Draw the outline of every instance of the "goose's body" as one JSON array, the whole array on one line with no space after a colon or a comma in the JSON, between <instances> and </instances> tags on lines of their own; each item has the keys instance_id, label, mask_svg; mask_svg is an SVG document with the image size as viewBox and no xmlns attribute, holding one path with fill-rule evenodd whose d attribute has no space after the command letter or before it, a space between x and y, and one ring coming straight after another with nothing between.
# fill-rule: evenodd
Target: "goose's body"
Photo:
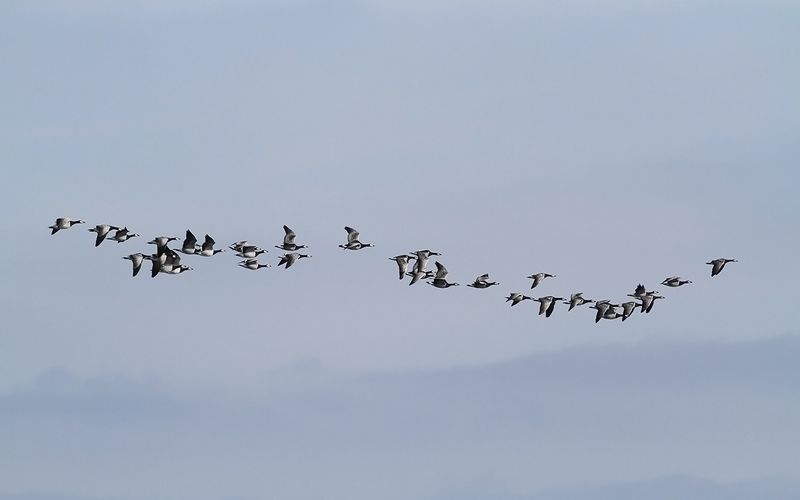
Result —
<instances>
[{"instance_id":1,"label":"goose's body","mask_svg":"<svg viewBox=\"0 0 800 500\"><path fill-rule=\"evenodd\" d=\"M676 276L671 277L667 278L660 284L671 287L677 287L692 283L692 281L684 279L680 277Z\"/></svg>"},{"instance_id":2,"label":"goose's body","mask_svg":"<svg viewBox=\"0 0 800 500\"><path fill-rule=\"evenodd\" d=\"M641 304L634 301L629 301L621 304L622 309L622 321L624 322L633 312Z\"/></svg>"},{"instance_id":3,"label":"goose's body","mask_svg":"<svg viewBox=\"0 0 800 500\"><path fill-rule=\"evenodd\" d=\"M282 256L279 262L278 266L285 265L286 270L287 269L300 259L305 258L312 257L308 255L296 253L287 253Z\"/></svg>"},{"instance_id":4,"label":"goose's body","mask_svg":"<svg viewBox=\"0 0 800 500\"><path fill-rule=\"evenodd\" d=\"M394 261L398 264L399 278L401 281L406 274L408 267L409 261L415 258L415 257L407 255L399 255L389 259Z\"/></svg>"},{"instance_id":5,"label":"goose's body","mask_svg":"<svg viewBox=\"0 0 800 500\"><path fill-rule=\"evenodd\" d=\"M706 263L707 265L712 265L711 276L715 276L721 272L727 263L732 262L739 262L735 259L719 258Z\"/></svg>"},{"instance_id":6,"label":"goose's body","mask_svg":"<svg viewBox=\"0 0 800 500\"><path fill-rule=\"evenodd\" d=\"M133 269L132 274L133 277L137 276L141 268L143 261L147 258L144 254L140 253L135 253L128 256L121 258L128 260L132 262Z\"/></svg>"},{"instance_id":7,"label":"goose's body","mask_svg":"<svg viewBox=\"0 0 800 500\"><path fill-rule=\"evenodd\" d=\"M477 277L473 283L466 285L469 287L475 288L482 289L488 288L494 285L499 285L499 282L490 282L488 273Z\"/></svg>"},{"instance_id":8,"label":"goose's body","mask_svg":"<svg viewBox=\"0 0 800 500\"><path fill-rule=\"evenodd\" d=\"M111 230L118 230L118 227L106 224L100 224L92 228L87 231L96 233L95 247L99 246L105 239L108 234Z\"/></svg>"},{"instance_id":9,"label":"goose's body","mask_svg":"<svg viewBox=\"0 0 800 500\"><path fill-rule=\"evenodd\" d=\"M611 303L609 300L603 300L601 301L597 301L594 305L589 307L597 310L595 318L596 323L603 319L608 312L610 315L616 314L615 308L619 306Z\"/></svg>"},{"instance_id":10,"label":"goose's body","mask_svg":"<svg viewBox=\"0 0 800 500\"><path fill-rule=\"evenodd\" d=\"M426 249L424 250L418 250L414 252L410 252L411 255L415 256L417 260L415 264L415 269L418 271L425 271L428 259L432 256L440 256L440 253Z\"/></svg>"},{"instance_id":11,"label":"goose's body","mask_svg":"<svg viewBox=\"0 0 800 500\"><path fill-rule=\"evenodd\" d=\"M305 245L299 245L295 243L296 233L284 224L283 228L285 232L284 240L282 245L276 245L276 248L291 252L308 247Z\"/></svg>"},{"instance_id":12,"label":"goose's body","mask_svg":"<svg viewBox=\"0 0 800 500\"><path fill-rule=\"evenodd\" d=\"M662 299L665 297L658 295L652 294L648 294L643 296L639 300L641 301L640 306L641 310L639 311L642 313L649 313L652 309L654 304L657 299Z\"/></svg>"},{"instance_id":13,"label":"goose's body","mask_svg":"<svg viewBox=\"0 0 800 500\"><path fill-rule=\"evenodd\" d=\"M248 259L255 258L259 255L267 251L256 246L250 245L243 245L236 255L240 257Z\"/></svg>"},{"instance_id":14,"label":"goose's body","mask_svg":"<svg viewBox=\"0 0 800 500\"><path fill-rule=\"evenodd\" d=\"M73 220L69 218L57 218L54 224L48 227L51 229L51 235L63 229L68 229L74 225L86 223L82 220Z\"/></svg>"},{"instance_id":15,"label":"goose's body","mask_svg":"<svg viewBox=\"0 0 800 500\"><path fill-rule=\"evenodd\" d=\"M358 239L360 235L358 231L348 226L343 227L347 233L347 242L343 245L339 245L340 248L350 250L359 250L364 248L373 247L374 245L367 243L363 243Z\"/></svg>"},{"instance_id":16,"label":"goose's body","mask_svg":"<svg viewBox=\"0 0 800 500\"><path fill-rule=\"evenodd\" d=\"M585 304L594 302L594 300L582 298L582 292L580 292L571 294L570 300L563 303L569 305L568 311L570 311L574 308Z\"/></svg>"},{"instance_id":17,"label":"goose's body","mask_svg":"<svg viewBox=\"0 0 800 500\"><path fill-rule=\"evenodd\" d=\"M238 265L241 267L251 270L259 270L257 269L272 267L268 264L261 264L255 259L249 259L241 261Z\"/></svg>"},{"instance_id":18,"label":"goose's body","mask_svg":"<svg viewBox=\"0 0 800 500\"><path fill-rule=\"evenodd\" d=\"M506 302L512 301L511 305L512 307L517 304L525 300L534 300L530 297L517 292L513 292L506 298Z\"/></svg>"},{"instance_id":19,"label":"goose's body","mask_svg":"<svg viewBox=\"0 0 800 500\"><path fill-rule=\"evenodd\" d=\"M214 249L215 242L213 238L206 234L204 240L204 242L201 247L197 254L203 256L209 257L225 251L224 249Z\"/></svg>"},{"instance_id":20,"label":"goose's body","mask_svg":"<svg viewBox=\"0 0 800 500\"><path fill-rule=\"evenodd\" d=\"M179 239L175 237L159 236L148 242L148 244L156 244L157 248L161 248L165 247L171 241L175 241Z\"/></svg>"},{"instance_id":21,"label":"goose's body","mask_svg":"<svg viewBox=\"0 0 800 500\"><path fill-rule=\"evenodd\" d=\"M448 282L446 279L448 272L444 265L437 261L435 263L437 270L435 275L433 281L427 282L431 285L437 288L447 288L453 286L459 286L459 283Z\"/></svg>"},{"instance_id":22,"label":"goose's body","mask_svg":"<svg viewBox=\"0 0 800 500\"><path fill-rule=\"evenodd\" d=\"M628 294L629 297L640 298L648 294L653 294L657 292L648 292L646 291L646 287L642 284L638 284L633 294Z\"/></svg>"},{"instance_id":23,"label":"goose's body","mask_svg":"<svg viewBox=\"0 0 800 500\"><path fill-rule=\"evenodd\" d=\"M141 236L136 233L130 233L127 227L125 227L116 230L114 235L108 237L108 239L116 241L118 243L124 242L131 238Z\"/></svg>"},{"instance_id":24,"label":"goose's body","mask_svg":"<svg viewBox=\"0 0 800 500\"><path fill-rule=\"evenodd\" d=\"M555 277L556 276L551 274L545 273L537 273L527 277L529 279L533 279L533 284L532 282L531 289L532 289L539 285L539 284L543 279L551 277Z\"/></svg>"},{"instance_id":25,"label":"goose's body","mask_svg":"<svg viewBox=\"0 0 800 500\"><path fill-rule=\"evenodd\" d=\"M546 317L550 317L552 313L557 302L564 299L560 297L549 296L539 297L540 298L532 299L540 303L539 311L539 315L545 314Z\"/></svg>"},{"instance_id":26,"label":"goose's body","mask_svg":"<svg viewBox=\"0 0 800 500\"><path fill-rule=\"evenodd\" d=\"M164 274L173 275L180 274L186 271L193 270L193 268L188 266L182 265L178 265L180 266L172 266L169 271L159 271Z\"/></svg>"}]
</instances>

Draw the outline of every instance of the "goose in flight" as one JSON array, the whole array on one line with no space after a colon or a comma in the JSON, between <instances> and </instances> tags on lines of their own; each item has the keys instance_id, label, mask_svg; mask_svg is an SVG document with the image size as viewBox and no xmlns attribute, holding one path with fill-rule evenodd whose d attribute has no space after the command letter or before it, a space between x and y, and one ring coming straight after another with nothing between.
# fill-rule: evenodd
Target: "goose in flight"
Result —
<instances>
[{"instance_id":1,"label":"goose in flight","mask_svg":"<svg viewBox=\"0 0 800 500\"><path fill-rule=\"evenodd\" d=\"M545 314L546 317L550 317L554 309L556 303L564 299L560 297L549 296L539 297L540 298L532 299L540 303L539 311L539 315Z\"/></svg>"},{"instance_id":2,"label":"goose in flight","mask_svg":"<svg viewBox=\"0 0 800 500\"><path fill-rule=\"evenodd\" d=\"M247 241L248 240L242 240L234 243L230 245L229 246L228 248L236 252L240 252L242 248L246 245Z\"/></svg>"},{"instance_id":3,"label":"goose in flight","mask_svg":"<svg viewBox=\"0 0 800 500\"><path fill-rule=\"evenodd\" d=\"M414 259L415 257L408 255L399 255L388 259L394 261L398 264L399 278L401 281L406 274L408 267L409 261Z\"/></svg>"},{"instance_id":4,"label":"goose in flight","mask_svg":"<svg viewBox=\"0 0 800 500\"><path fill-rule=\"evenodd\" d=\"M653 295L657 293L656 291L647 291L644 285L642 284L638 284L633 294L628 294L627 296L635 298L640 298L646 295Z\"/></svg>"},{"instance_id":5,"label":"goose in flight","mask_svg":"<svg viewBox=\"0 0 800 500\"><path fill-rule=\"evenodd\" d=\"M545 273L537 273L527 277L529 279L533 279L533 284L532 282L531 289L532 289L539 285L539 284L543 279L551 277L555 277L556 276L551 274Z\"/></svg>"},{"instance_id":6,"label":"goose in flight","mask_svg":"<svg viewBox=\"0 0 800 500\"><path fill-rule=\"evenodd\" d=\"M641 304L634 301L629 301L621 304L622 309L623 307L622 316L623 323L633 312L638 306L639 308Z\"/></svg>"},{"instance_id":7,"label":"goose in flight","mask_svg":"<svg viewBox=\"0 0 800 500\"><path fill-rule=\"evenodd\" d=\"M69 218L57 218L54 224L48 227L51 229L51 236L57 232L62 229L68 229L76 224L82 224L86 222L82 220L73 220Z\"/></svg>"},{"instance_id":8,"label":"goose in flight","mask_svg":"<svg viewBox=\"0 0 800 500\"><path fill-rule=\"evenodd\" d=\"M432 256L440 256L443 254L426 249L424 250L418 250L414 252L409 252L409 254L415 256L417 260L415 267L420 271L424 271L427 264L428 259Z\"/></svg>"},{"instance_id":9,"label":"goose in flight","mask_svg":"<svg viewBox=\"0 0 800 500\"><path fill-rule=\"evenodd\" d=\"M595 301L590 299L586 299L582 297L582 292L580 292L571 294L570 300L562 303L570 305L568 311L570 311L574 308L588 303L592 303Z\"/></svg>"},{"instance_id":10,"label":"goose in flight","mask_svg":"<svg viewBox=\"0 0 800 500\"><path fill-rule=\"evenodd\" d=\"M99 246L105 239L108 233L112 230L117 230L121 228L106 224L100 224L92 228L87 231L96 233L95 247Z\"/></svg>"},{"instance_id":11,"label":"goose in flight","mask_svg":"<svg viewBox=\"0 0 800 500\"><path fill-rule=\"evenodd\" d=\"M589 307L597 310L595 318L596 323L603 319L608 312L612 315L616 314L615 308L619 306L611 303L609 300L602 300L597 302L592 306ZM607 318L610 319L615 319L613 318Z\"/></svg>"},{"instance_id":12,"label":"goose in flight","mask_svg":"<svg viewBox=\"0 0 800 500\"><path fill-rule=\"evenodd\" d=\"M706 263L707 265L712 265L711 276L715 276L721 272L727 263L732 262L739 262L735 259L719 258Z\"/></svg>"},{"instance_id":13,"label":"goose in flight","mask_svg":"<svg viewBox=\"0 0 800 500\"><path fill-rule=\"evenodd\" d=\"M265 250L253 245L243 245L236 254L238 257L250 259L248 258L255 258L259 255L266 252Z\"/></svg>"},{"instance_id":14,"label":"goose in flight","mask_svg":"<svg viewBox=\"0 0 800 500\"><path fill-rule=\"evenodd\" d=\"M499 282L492 282L488 281L489 279L489 273L477 277L473 283L466 286L480 289L484 289L494 285L499 285Z\"/></svg>"},{"instance_id":15,"label":"goose in flight","mask_svg":"<svg viewBox=\"0 0 800 500\"><path fill-rule=\"evenodd\" d=\"M305 245L299 245L295 243L296 233L292 230L288 226L284 225L283 228L285 232L284 240L282 245L277 245L274 247L287 251L295 251L304 248L308 247Z\"/></svg>"},{"instance_id":16,"label":"goose in flight","mask_svg":"<svg viewBox=\"0 0 800 500\"><path fill-rule=\"evenodd\" d=\"M205 237L204 242L201 247L197 254L203 256L212 256L225 251L224 249L214 249L215 242L213 238L206 234Z\"/></svg>"},{"instance_id":17,"label":"goose in flight","mask_svg":"<svg viewBox=\"0 0 800 500\"><path fill-rule=\"evenodd\" d=\"M285 253L281 258L278 265L279 267L285 264L285 269L288 269L290 267L301 258L307 258L311 257L310 255L295 253Z\"/></svg>"},{"instance_id":18,"label":"goose in flight","mask_svg":"<svg viewBox=\"0 0 800 500\"><path fill-rule=\"evenodd\" d=\"M144 256L145 259L150 260L152 264L151 271L151 277L153 278L160 273L168 274L172 273L174 267L181 267L180 261L180 257L176 252L166 246L158 247L157 253L149 256Z\"/></svg>"},{"instance_id":19,"label":"goose in flight","mask_svg":"<svg viewBox=\"0 0 800 500\"><path fill-rule=\"evenodd\" d=\"M437 288L447 288L453 286L458 286L458 283L449 282L448 283L446 279L448 272L444 265L437 261L435 263L437 270L433 280L428 283Z\"/></svg>"},{"instance_id":20,"label":"goose in flight","mask_svg":"<svg viewBox=\"0 0 800 500\"><path fill-rule=\"evenodd\" d=\"M180 274L186 271L193 270L193 268L185 265L181 265L177 266L172 266L169 271L163 271L165 270L159 271L164 274L173 275Z\"/></svg>"},{"instance_id":21,"label":"goose in flight","mask_svg":"<svg viewBox=\"0 0 800 500\"><path fill-rule=\"evenodd\" d=\"M255 259L248 259L241 261L238 265L241 267L252 270L259 270L257 269L272 267L268 264L261 264Z\"/></svg>"},{"instance_id":22,"label":"goose in flight","mask_svg":"<svg viewBox=\"0 0 800 500\"><path fill-rule=\"evenodd\" d=\"M648 313L652 310L655 300L664 298L663 296L652 294L647 294L639 298L641 302L640 306L641 308L640 313Z\"/></svg>"},{"instance_id":23,"label":"goose in flight","mask_svg":"<svg viewBox=\"0 0 800 500\"><path fill-rule=\"evenodd\" d=\"M131 238L140 236L139 234L130 232L126 226L121 229L117 229L114 235L107 237L111 240L113 240L119 243L124 242Z\"/></svg>"},{"instance_id":24,"label":"goose in flight","mask_svg":"<svg viewBox=\"0 0 800 500\"><path fill-rule=\"evenodd\" d=\"M171 241L176 241L179 239L176 237L159 236L148 242L148 244L155 244L159 248L164 248Z\"/></svg>"},{"instance_id":25,"label":"goose in flight","mask_svg":"<svg viewBox=\"0 0 800 500\"><path fill-rule=\"evenodd\" d=\"M199 250L197 243L197 239L190 230L186 229L186 236L181 247L180 252L188 255L192 255L196 254Z\"/></svg>"},{"instance_id":26,"label":"goose in flight","mask_svg":"<svg viewBox=\"0 0 800 500\"><path fill-rule=\"evenodd\" d=\"M350 250L358 250L369 247L373 247L374 245L367 243L363 243L359 241L359 232L351 227L345 225L344 229L348 233L347 238L347 243L343 245L339 245L340 248Z\"/></svg>"},{"instance_id":27,"label":"goose in flight","mask_svg":"<svg viewBox=\"0 0 800 500\"><path fill-rule=\"evenodd\" d=\"M661 284L666 286L673 287L678 287L687 284L691 284L692 281L684 279L680 277L676 276L672 276L665 279Z\"/></svg>"},{"instance_id":28,"label":"goose in flight","mask_svg":"<svg viewBox=\"0 0 800 500\"><path fill-rule=\"evenodd\" d=\"M517 304L525 300L533 300L532 298L521 293L516 292L512 292L507 298L506 296L506 302L512 301L511 305L512 307Z\"/></svg>"},{"instance_id":29,"label":"goose in flight","mask_svg":"<svg viewBox=\"0 0 800 500\"><path fill-rule=\"evenodd\" d=\"M433 271L427 270L419 270L416 265L413 271L405 273L406 275L411 277L411 281L409 282L409 286L413 285L422 279L427 279L434 278L435 274Z\"/></svg>"},{"instance_id":30,"label":"goose in flight","mask_svg":"<svg viewBox=\"0 0 800 500\"><path fill-rule=\"evenodd\" d=\"M132 262L133 269L132 274L133 277L137 276L141 268L143 261L147 258L144 254L140 253L135 253L128 256L121 258L128 260Z\"/></svg>"}]
</instances>

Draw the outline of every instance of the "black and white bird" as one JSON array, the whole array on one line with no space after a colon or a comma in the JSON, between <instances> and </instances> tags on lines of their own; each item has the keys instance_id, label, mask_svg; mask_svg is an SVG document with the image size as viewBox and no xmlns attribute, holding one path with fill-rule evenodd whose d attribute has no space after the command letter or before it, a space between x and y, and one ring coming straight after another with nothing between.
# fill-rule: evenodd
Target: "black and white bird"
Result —
<instances>
[{"instance_id":1,"label":"black and white bird","mask_svg":"<svg viewBox=\"0 0 800 500\"><path fill-rule=\"evenodd\" d=\"M570 311L574 308L588 303L592 303L595 301L590 299L586 299L582 297L582 292L572 293L569 301L565 301L562 303L569 305L568 311Z\"/></svg>"},{"instance_id":2,"label":"black and white bird","mask_svg":"<svg viewBox=\"0 0 800 500\"><path fill-rule=\"evenodd\" d=\"M351 227L345 226L344 228L347 233L347 242L343 245L339 245L340 248L350 250L358 250L369 247L373 247L375 245L368 243L362 243L359 239L359 232Z\"/></svg>"},{"instance_id":3,"label":"black and white bird","mask_svg":"<svg viewBox=\"0 0 800 500\"><path fill-rule=\"evenodd\" d=\"M209 257L225 251L224 249L214 249L215 242L213 238L206 234L202 245L200 249L197 253L197 255Z\"/></svg>"},{"instance_id":4,"label":"black and white bird","mask_svg":"<svg viewBox=\"0 0 800 500\"><path fill-rule=\"evenodd\" d=\"M506 296L506 302L512 301L511 305L512 307L517 304L525 300L533 300L532 298L521 293L516 292L512 292L507 298Z\"/></svg>"},{"instance_id":5,"label":"black and white bird","mask_svg":"<svg viewBox=\"0 0 800 500\"><path fill-rule=\"evenodd\" d=\"M139 234L130 232L127 227L120 228L115 231L114 235L108 237L109 240L113 240L119 243L127 241L128 239L140 236Z\"/></svg>"},{"instance_id":6,"label":"black and white bird","mask_svg":"<svg viewBox=\"0 0 800 500\"><path fill-rule=\"evenodd\" d=\"M74 225L86 223L82 220L73 220L69 218L57 218L54 224L48 227L51 229L51 235L63 229L68 229Z\"/></svg>"},{"instance_id":7,"label":"black and white bird","mask_svg":"<svg viewBox=\"0 0 800 500\"><path fill-rule=\"evenodd\" d=\"M229 246L228 248L233 251L238 252L247 244L247 240L242 240L234 243L230 245Z\"/></svg>"},{"instance_id":8,"label":"black and white bird","mask_svg":"<svg viewBox=\"0 0 800 500\"><path fill-rule=\"evenodd\" d=\"M271 267L269 264L260 264L257 259L247 259L241 261L238 265L241 267L251 270L256 270Z\"/></svg>"},{"instance_id":9,"label":"black and white bird","mask_svg":"<svg viewBox=\"0 0 800 500\"><path fill-rule=\"evenodd\" d=\"M418 250L413 252L409 252L409 254L415 256L417 260L414 266L420 271L425 271L428 261L431 256L441 256L442 254L437 252L426 249L422 250Z\"/></svg>"},{"instance_id":10,"label":"black and white bird","mask_svg":"<svg viewBox=\"0 0 800 500\"><path fill-rule=\"evenodd\" d=\"M435 275L433 281L427 282L431 285L437 288L447 288L453 286L457 286L460 284L452 282L448 282L446 279L448 272L444 265L437 261L435 263L437 270Z\"/></svg>"},{"instance_id":11,"label":"black and white bird","mask_svg":"<svg viewBox=\"0 0 800 500\"><path fill-rule=\"evenodd\" d=\"M302 258L307 258L312 257L309 255L296 253L287 253L282 256L279 262L278 266L285 265L285 269L287 269L293 265L296 262Z\"/></svg>"},{"instance_id":12,"label":"black and white bird","mask_svg":"<svg viewBox=\"0 0 800 500\"><path fill-rule=\"evenodd\" d=\"M166 247L169 242L178 240L178 238L176 237L159 236L148 242L148 244L156 244L157 248L161 248Z\"/></svg>"},{"instance_id":13,"label":"black and white bird","mask_svg":"<svg viewBox=\"0 0 800 500\"><path fill-rule=\"evenodd\" d=\"M283 228L285 232L284 240L282 245L277 245L274 247L287 251L295 251L304 248L308 247L305 245L300 245L295 243L296 235L294 231L284 224Z\"/></svg>"},{"instance_id":14,"label":"black and white bird","mask_svg":"<svg viewBox=\"0 0 800 500\"><path fill-rule=\"evenodd\" d=\"M715 276L721 272L727 263L732 262L739 262L735 259L719 258L706 263L707 265L712 265L711 276Z\"/></svg>"},{"instance_id":15,"label":"black and white bird","mask_svg":"<svg viewBox=\"0 0 800 500\"><path fill-rule=\"evenodd\" d=\"M118 227L106 224L100 224L92 228L87 231L96 233L95 247L99 246L105 239L108 234L111 230L118 230Z\"/></svg>"},{"instance_id":16,"label":"black and white bird","mask_svg":"<svg viewBox=\"0 0 800 500\"><path fill-rule=\"evenodd\" d=\"M195 255L200 249L197 243L197 239L191 231L187 229L186 232L186 236L179 251L182 253L189 255Z\"/></svg>"},{"instance_id":17,"label":"black and white bird","mask_svg":"<svg viewBox=\"0 0 800 500\"><path fill-rule=\"evenodd\" d=\"M652 291L648 292L643 284L638 284L633 294L628 294L629 297L640 298L646 295L652 295L658 292Z\"/></svg>"},{"instance_id":18,"label":"black and white bird","mask_svg":"<svg viewBox=\"0 0 800 500\"><path fill-rule=\"evenodd\" d=\"M540 298L532 299L540 303L539 311L539 315L545 314L546 317L550 317L552 313L557 302L565 299L559 297L549 296L539 297Z\"/></svg>"},{"instance_id":19,"label":"black and white bird","mask_svg":"<svg viewBox=\"0 0 800 500\"><path fill-rule=\"evenodd\" d=\"M653 294L646 294L639 298L640 302L641 300L640 306L641 310L639 311L642 313L649 313L652 309L654 304L657 299L664 299L664 297L659 295Z\"/></svg>"},{"instance_id":20,"label":"black and white bird","mask_svg":"<svg viewBox=\"0 0 800 500\"><path fill-rule=\"evenodd\" d=\"M629 301L621 304L622 310L622 321L624 322L633 312L637 307L640 307L640 303L633 301Z\"/></svg>"},{"instance_id":21,"label":"black and white bird","mask_svg":"<svg viewBox=\"0 0 800 500\"><path fill-rule=\"evenodd\" d=\"M243 245L236 254L239 257L248 259L255 258L259 255L266 252L265 250L253 245Z\"/></svg>"},{"instance_id":22,"label":"black and white bird","mask_svg":"<svg viewBox=\"0 0 800 500\"><path fill-rule=\"evenodd\" d=\"M436 273L432 271L428 270L419 270L416 265L415 265L412 271L406 273L407 276L411 277L409 284L409 286L413 285L419 281L423 279L429 279L434 278Z\"/></svg>"},{"instance_id":23,"label":"black and white bird","mask_svg":"<svg viewBox=\"0 0 800 500\"><path fill-rule=\"evenodd\" d=\"M692 283L692 281L684 279L680 277L676 276L672 276L665 279L661 284L666 286L673 287L677 287Z\"/></svg>"},{"instance_id":24,"label":"black and white bird","mask_svg":"<svg viewBox=\"0 0 800 500\"><path fill-rule=\"evenodd\" d=\"M614 309L620 305L613 304L608 300L597 301L593 306L589 307L597 310L595 318L596 323L605 318L607 313L611 316L618 314ZM616 319L614 318L606 318L607 319Z\"/></svg>"},{"instance_id":25,"label":"black and white bird","mask_svg":"<svg viewBox=\"0 0 800 500\"><path fill-rule=\"evenodd\" d=\"M489 273L477 277L473 283L466 285L469 287L475 288L482 289L488 288L494 285L499 285L499 282L489 282Z\"/></svg>"},{"instance_id":26,"label":"black and white bird","mask_svg":"<svg viewBox=\"0 0 800 500\"><path fill-rule=\"evenodd\" d=\"M180 265L176 266L173 266L167 271L162 270L161 273L169 275L173 275L180 274L186 271L193 270L193 268L185 265Z\"/></svg>"},{"instance_id":27,"label":"black and white bird","mask_svg":"<svg viewBox=\"0 0 800 500\"><path fill-rule=\"evenodd\" d=\"M143 261L147 258L144 254L140 253L135 253L128 256L121 258L131 261L133 266L132 275L134 278L138 274L141 268Z\"/></svg>"},{"instance_id":28,"label":"black and white bird","mask_svg":"<svg viewBox=\"0 0 800 500\"><path fill-rule=\"evenodd\" d=\"M399 275L399 279L402 280L407 272L409 262L415 258L414 256L406 255L399 255L388 259L396 262L398 266Z\"/></svg>"},{"instance_id":29,"label":"black and white bird","mask_svg":"<svg viewBox=\"0 0 800 500\"><path fill-rule=\"evenodd\" d=\"M542 280L546 278L553 277L555 277L555 275L540 272L527 277L529 279L533 279L533 284L532 282L531 289L532 289L539 285Z\"/></svg>"}]
</instances>

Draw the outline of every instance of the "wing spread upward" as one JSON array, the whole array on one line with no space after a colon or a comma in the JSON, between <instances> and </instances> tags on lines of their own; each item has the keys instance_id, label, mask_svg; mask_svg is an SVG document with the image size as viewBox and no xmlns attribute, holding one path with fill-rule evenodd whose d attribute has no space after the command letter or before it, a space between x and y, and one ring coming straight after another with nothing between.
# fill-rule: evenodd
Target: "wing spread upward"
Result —
<instances>
[{"instance_id":1,"label":"wing spread upward","mask_svg":"<svg viewBox=\"0 0 800 500\"><path fill-rule=\"evenodd\" d=\"M215 240L212 238L207 234L206 233L204 242L201 249L205 250L211 250L215 244Z\"/></svg>"},{"instance_id":2,"label":"wing spread upward","mask_svg":"<svg viewBox=\"0 0 800 500\"><path fill-rule=\"evenodd\" d=\"M435 264L437 268L437 273L436 271L435 279L445 279L448 273L447 269L440 262L436 261Z\"/></svg>"},{"instance_id":3,"label":"wing spread upward","mask_svg":"<svg viewBox=\"0 0 800 500\"><path fill-rule=\"evenodd\" d=\"M184 243L184 247L189 247L193 248L197 242L197 241L196 237L192 234L190 230L186 230L186 238Z\"/></svg>"},{"instance_id":4,"label":"wing spread upward","mask_svg":"<svg viewBox=\"0 0 800 500\"><path fill-rule=\"evenodd\" d=\"M283 227L285 232L284 243L286 245L290 245L294 244L294 242L296 235L293 230L291 230L288 226L284 225Z\"/></svg>"},{"instance_id":5,"label":"wing spread upward","mask_svg":"<svg viewBox=\"0 0 800 500\"><path fill-rule=\"evenodd\" d=\"M348 243L351 243L358 240L359 234L359 232L352 228L348 226L345 226L345 230L347 231L348 235Z\"/></svg>"}]
</instances>

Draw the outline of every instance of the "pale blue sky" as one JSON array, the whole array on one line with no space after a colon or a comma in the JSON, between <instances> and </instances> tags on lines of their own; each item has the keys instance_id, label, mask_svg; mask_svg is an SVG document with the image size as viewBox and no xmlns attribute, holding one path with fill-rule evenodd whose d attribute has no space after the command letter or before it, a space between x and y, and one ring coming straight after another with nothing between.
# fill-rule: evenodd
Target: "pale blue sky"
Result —
<instances>
[{"instance_id":1,"label":"pale blue sky","mask_svg":"<svg viewBox=\"0 0 800 500\"><path fill-rule=\"evenodd\" d=\"M1 206L7 245L1 264L0 407L0 442L15 438L0 468L0 493L43 491L94 498L272 498L258 472L294 470L304 479L283 484L281 498L318 498L309 481L335 498L374 498L383 479L404 478L409 490L397 498L445 498L489 477L487 499L595 484L633 483L668 475L727 482L800 477L788 457L797 448L798 384L790 369L781 388L756 377L782 351L798 353L794 278L800 274L798 158L800 8L792 2L494 2L254 2L142 2L126 5L99 1L5 2L0 7L3 112L0 117ZM705 359L724 348L742 349L726 373L735 379L722 393L693 387L710 374L700 370L672 382L669 414L697 414L664 429L661 417L626 406L627 384L651 367L638 362L597 391L598 410L636 421L644 434L630 446L630 472L562 457L542 475L524 472L547 458L507 447L530 436L529 426L484 431L491 414L441 440L428 439L448 426L426 424L433 413L444 422L466 418L460 410L415 395L429 374L497 366L580 352L571 391L559 399L557 384L542 404L560 415L535 427L556 442L587 423L572 420L597 360L656 352L666 371L657 382L646 377L634 398L658 397L674 363L676 375L686 355ZM245 238L270 249L282 236L282 224L293 226L314 257L287 271L246 272L230 254L190 262L196 270L183 276L133 279L123 255L146 248L145 241L159 234L210 233L222 244ZM247 407L280 406L276 393L298 393L290 433L354 433L344 416L323 427L313 420L319 400L333 408L360 408L356 380L367 380L394 411L358 412L360 425L394 433L367 452L335 442L320 459L310 441L288 456L267 446L281 428L261 418L234 432ZM621 298L640 281L668 295L649 316L594 325L591 310L559 311L545 321L527 304L509 309L502 296L530 286L525 276L538 270L557 274L538 294L582 292L593 298ZM438 249L454 280L464 284L487 271L503 285L486 291L404 286L387 257L418 248ZM51 236L47 228L58 215L127 226L146 238L94 248L85 226ZM152 460L156 450L131 443L129 434L152 444L176 435L162 468L133 486L124 479L132 466ZM372 488L360 497L333 465L352 455L352 466L369 466ZM621 455L615 428L586 433L603 464ZM485 369L500 417L527 409ZM339 249L346 223L378 247L348 254ZM20 428L13 398L33 398L40 413ZM740 259L712 280L705 262L721 255ZM673 273L695 282L675 291L657 285ZM181 431L188 404L211 409ZM475 382L455 377L447 390L468 395ZM748 411L726 428L718 408ZM83 429L74 440L44 439L45 428L64 436ZM422 455L430 457L428 476L412 470ZM406 388L396 393L384 373L398 374ZM83 390L101 399L98 407L81 405ZM752 431L752 447L730 445ZM756 448L752 460L730 458ZM68 395L41 388L53 382ZM83 427L99 417L101 430Z\"/></svg>"}]
</instances>

